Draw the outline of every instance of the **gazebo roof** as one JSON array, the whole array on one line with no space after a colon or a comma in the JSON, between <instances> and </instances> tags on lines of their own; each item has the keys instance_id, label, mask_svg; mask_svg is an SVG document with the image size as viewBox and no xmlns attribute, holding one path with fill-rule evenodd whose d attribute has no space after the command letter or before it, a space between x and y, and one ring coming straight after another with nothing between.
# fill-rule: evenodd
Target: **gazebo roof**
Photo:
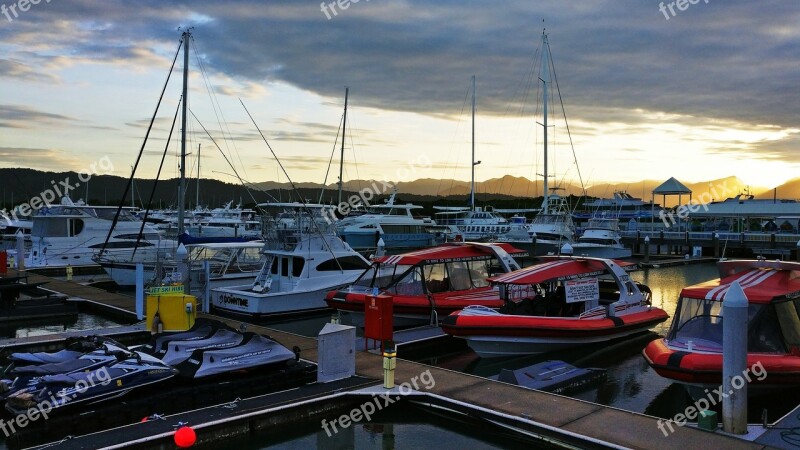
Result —
<instances>
[{"instance_id":1,"label":"gazebo roof","mask_svg":"<svg viewBox=\"0 0 800 450\"><path fill-rule=\"evenodd\" d=\"M683 194L690 194L693 192L683 184L673 177L672 177L657 187L651 192L654 194L664 195Z\"/></svg>"}]
</instances>

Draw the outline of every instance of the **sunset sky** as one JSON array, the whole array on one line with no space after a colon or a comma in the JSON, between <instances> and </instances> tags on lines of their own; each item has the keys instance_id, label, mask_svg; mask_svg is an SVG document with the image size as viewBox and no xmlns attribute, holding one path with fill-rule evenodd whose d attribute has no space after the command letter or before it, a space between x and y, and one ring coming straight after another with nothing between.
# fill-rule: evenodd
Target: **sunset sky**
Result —
<instances>
[{"instance_id":1,"label":"sunset sky","mask_svg":"<svg viewBox=\"0 0 800 450\"><path fill-rule=\"evenodd\" d=\"M45 170L82 170L106 155L113 161L116 175L128 176L180 39L179 27L193 26L189 107L248 181L286 180L238 101L242 99L294 181L323 182L342 115L345 85L351 89L345 179L452 178L466 180L470 177L470 76L477 77L477 179L484 180L509 174L533 179L541 170L542 132L535 116L537 88L532 70L545 26L578 162L585 184L675 178L690 182L733 176L753 185L772 187L800 175L800 7L797 1L702 0L672 14L651 0L618 0L579 2L513 0L485 1L350 0L347 9L322 10L319 0L190 1L135 1L44 0L23 10L13 0L0 0L0 125L0 167L28 167ZM153 178L180 93L180 57L137 176ZM197 144L202 143L201 175L234 182L228 164L192 118L189 168L194 168ZM578 176L562 119L551 130L554 178L575 183ZM172 145L163 174L177 176L177 142ZM335 182L339 168L332 168L327 183Z\"/></svg>"}]
</instances>

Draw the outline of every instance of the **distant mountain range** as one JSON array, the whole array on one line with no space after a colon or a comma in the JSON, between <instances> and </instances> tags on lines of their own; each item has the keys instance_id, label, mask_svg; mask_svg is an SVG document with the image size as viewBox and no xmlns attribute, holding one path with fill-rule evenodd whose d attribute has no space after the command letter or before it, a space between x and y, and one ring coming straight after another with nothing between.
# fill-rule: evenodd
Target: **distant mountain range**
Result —
<instances>
[{"instance_id":1,"label":"distant mountain range","mask_svg":"<svg viewBox=\"0 0 800 450\"><path fill-rule=\"evenodd\" d=\"M3 197L3 206L9 208L14 204L27 201L67 179L74 186L79 179L75 172L48 172L18 168L0 168L0 187ZM256 189L247 189L243 186L204 178L200 183L200 203L214 208L232 200L249 204L270 201L272 197L285 201L296 198L290 191L290 183L264 182L255 184ZM505 202L510 207L530 207L540 205L535 199L543 195L542 181L533 181L523 177L505 176L476 183L477 199L483 204ZM469 191L469 182L459 180L428 178L396 183L399 201L423 202L430 204L465 204ZM758 198L772 198L774 190L746 185L735 176L695 183L683 183L693 191L693 198L721 200L748 191ZM116 176L103 175L92 177L87 186L83 183L71 192L73 200L89 198L91 204L119 204L128 179ZM585 190L589 196L610 198L615 191L625 191L646 201L650 200L652 190L664 181L644 180L633 183L603 183L590 186ZM167 206L175 203L178 182L174 179L160 180L153 197L155 205ZM376 186L384 198L390 194L390 184L372 180L351 180L344 183L345 190L352 192ZM800 199L800 178L790 181L776 188L778 198ZM154 180L138 179L134 183L136 203L140 205L149 199ZM319 201L322 184L310 182L295 183L303 197L312 201ZM326 186L322 198L324 203L336 202L337 186L333 183ZM562 195L582 195L581 187L564 183L558 192ZM188 182L187 203L193 207L196 197L196 179ZM668 197L665 204L671 206L677 204L678 197ZM123 203L131 205L130 192ZM662 198L656 198L656 203L662 203Z\"/></svg>"},{"instance_id":2,"label":"distant mountain range","mask_svg":"<svg viewBox=\"0 0 800 450\"><path fill-rule=\"evenodd\" d=\"M724 178L694 183L684 183L692 192L692 196L701 200L720 200L747 192L771 198L773 190L760 187L748 186L737 177L732 176ZM506 176L476 183L476 192L480 194L500 194L512 197L535 198L543 195L543 182L530 180L524 177ZM471 185L468 181L445 179L441 180L426 178L407 182L395 183L399 193L423 196L468 196ZM604 183L590 186L585 189L588 196L610 198L615 192L624 191L635 197L639 197L646 201L650 201L652 191L665 180L643 180L635 183ZM777 191L781 198L800 198L800 178L778 187ZM382 187L381 183L374 180L352 180L344 182L345 189L355 191L375 185ZM559 195L583 195L582 188L573 184L565 183L557 186ZM260 189L288 189L289 183L266 182L256 184ZM323 184L307 183L296 184L305 188L321 189ZM667 198L665 204L669 206L675 206L679 200L676 196ZM327 185L326 189L336 191L336 183ZM662 198L656 198L656 203L662 203ZM683 201L689 200L684 197Z\"/></svg>"}]
</instances>

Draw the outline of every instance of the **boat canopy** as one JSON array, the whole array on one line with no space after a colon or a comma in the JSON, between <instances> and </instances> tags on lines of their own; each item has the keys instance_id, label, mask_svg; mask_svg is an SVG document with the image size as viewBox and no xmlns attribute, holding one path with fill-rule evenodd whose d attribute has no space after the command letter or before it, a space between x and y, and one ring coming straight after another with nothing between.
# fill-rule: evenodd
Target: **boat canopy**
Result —
<instances>
[{"instance_id":1,"label":"boat canopy","mask_svg":"<svg viewBox=\"0 0 800 450\"><path fill-rule=\"evenodd\" d=\"M489 259L496 256L489 246L495 246L503 250L510 255L515 256L526 256L527 252L519 249L507 243L485 244L465 243L450 243L427 249L396 255L379 257L374 260L380 264L393 265L416 265L422 263L432 264L455 261L465 261Z\"/></svg>"},{"instance_id":2,"label":"boat canopy","mask_svg":"<svg viewBox=\"0 0 800 450\"><path fill-rule=\"evenodd\" d=\"M581 278L598 276L609 272L605 262L601 259L585 258L571 258L567 259L557 259L490 278L489 281L495 284L533 285L551 281L560 281ZM608 260L628 271L635 270L638 266L634 263L615 260Z\"/></svg>"},{"instance_id":3,"label":"boat canopy","mask_svg":"<svg viewBox=\"0 0 800 450\"><path fill-rule=\"evenodd\" d=\"M721 279L712 280L707 282L684 288L681 293L681 297L718 301L722 302L732 283L738 281L750 303L769 303L775 300L788 299L800 297L800 270L786 270L764 267L766 268L755 268L737 273ZM800 269L799 264L796 269Z\"/></svg>"}]
</instances>

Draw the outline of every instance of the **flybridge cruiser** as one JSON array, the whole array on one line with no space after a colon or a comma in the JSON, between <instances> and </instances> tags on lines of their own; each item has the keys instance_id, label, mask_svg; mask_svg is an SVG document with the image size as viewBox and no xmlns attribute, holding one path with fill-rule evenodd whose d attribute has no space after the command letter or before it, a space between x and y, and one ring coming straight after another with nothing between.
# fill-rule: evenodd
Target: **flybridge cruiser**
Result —
<instances>
[{"instance_id":1,"label":"flybridge cruiser","mask_svg":"<svg viewBox=\"0 0 800 450\"><path fill-rule=\"evenodd\" d=\"M129 213L130 208L123 208L106 244L106 240L118 208L86 205L81 200L74 204L68 197L64 197L60 205L40 209L37 215L32 217L31 248L26 258L26 266L31 268L95 264L92 257L105 247L105 255L130 254L135 247L140 254L155 254L159 248L170 246L170 241L162 240L160 235L154 228L146 223L142 229L142 222ZM139 240L140 229L142 234Z\"/></svg>"},{"instance_id":2,"label":"flybridge cruiser","mask_svg":"<svg viewBox=\"0 0 800 450\"><path fill-rule=\"evenodd\" d=\"M498 241L511 243L522 248L533 247L536 255L559 254L562 247L566 244L573 244L575 233L575 228L566 199L555 194L548 194L545 198L542 209L527 226L523 228L517 227L505 234L498 237Z\"/></svg>"},{"instance_id":3,"label":"flybridge cruiser","mask_svg":"<svg viewBox=\"0 0 800 450\"><path fill-rule=\"evenodd\" d=\"M733 260L718 262L720 278L684 288L681 293L671 327L665 338L653 341L643 350L643 355L652 368L660 375L686 385L690 393L700 393L705 388L722 384L723 346L723 303L733 283L738 281L748 301L747 354L748 368L760 364L765 377L747 379L754 388L768 388L793 387L800 383L800 321L798 314L800 307L800 263L762 260L738 261Z\"/></svg>"},{"instance_id":4,"label":"flybridge cruiser","mask_svg":"<svg viewBox=\"0 0 800 450\"><path fill-rule=\"evenodd\" d=\"M359 216L345 218L337 222L336 226L339 236L354 249L377 249L379 239L383 239L386 249L414 248L426 247L432 244L434 235L427 229L436 225L435 221L427 217L415 217L411 211L420 210L422 206L407 203L403 205L395 203L396 192L395 190L384 205L373 205L369 208L367 213Z\"/></svg>"},{"instance_id":5,"label":"flybridge cruiser","mask_svg":"<svg viewBox=\"0 0 800 450\"><path fill-rule=\"evenodd\" d=\"M307 312L326 308L324 298L328 291L338 289L351 283L369 266L369 262L333 233L330 226L320 220L328 206L293 203L280 203L270 205L296 211L295 218L289 222L285 212L279 216L285 226L273 230L273 236L263 251L266 258L258 275L252 283L211 289L211 302L215 310L230 314L256 316Z\"/></svg>"},{"instance_id":6,"label":"flybridge cruiser","mask_svg":"<svg viewBox=\"0 0 800 450\"><path fill-rule=\"evenodd\" d=\"M651 305L649 288L631 281L626 269L633 269L635 265L606 259L577 258L561 258L491 278L491 283L499 288L505 305L497 311L481 306L470 306L442 319L442 329L452 336L465 339L470 347L481 357L499 357L541 353L583 345L599 343L645 331L668 318L667 313ZM604 275L611 279L598 279Z\"/></svg>"},{"instance_id":7,"label":"flybridge cruiser","mask_svg":"<svg viewBox=\"0 0 800 450\"><path fill-rule=\"evenodd\" d=\"M589 256L593 257L614 259L619 258L627 258L632 256L632 251L624 246L621 242L618 225L618 219L596 217L589 220L588 225L581 236L576 242L571 244L573 250L573 254L577 256Z\"/></svg>"},{"instance_id":8,"label":"flybridge cruiser","mask_svg":"<svg viewBox=\"0 0 800 450\"><path fill-rule=\"evenodd\" d=\"M329 292L326 298L328 306L341 312L355 325L363 325L365 304L372 295L379 294L392 296L394 325L399 327L437 323L439 317L473 304L496 308L502 305L498 290L490 286L487 278L493 274L509 272L520 268L513 256L527 256L525 252L507 244L452 243L404 254L374 258L372 265L351 285L345 289Z\"/></svg>"},{"instance_id":9,"label":"flybridge cruiser","mask_svg":"<svg viewBox=\"0 0 800 450\"><path fill-rule=\"evenodd\" d=\"M260 237L260 222L257 218L256 210L248 209L242 209L241 204L234 207L232 205L233 201L229 201L224 207L212 209L212 210L194 214L192 222L187 228L189 235L193 237L246 237L248 236L256 238Z\"/></svg>"}]
</instances>

